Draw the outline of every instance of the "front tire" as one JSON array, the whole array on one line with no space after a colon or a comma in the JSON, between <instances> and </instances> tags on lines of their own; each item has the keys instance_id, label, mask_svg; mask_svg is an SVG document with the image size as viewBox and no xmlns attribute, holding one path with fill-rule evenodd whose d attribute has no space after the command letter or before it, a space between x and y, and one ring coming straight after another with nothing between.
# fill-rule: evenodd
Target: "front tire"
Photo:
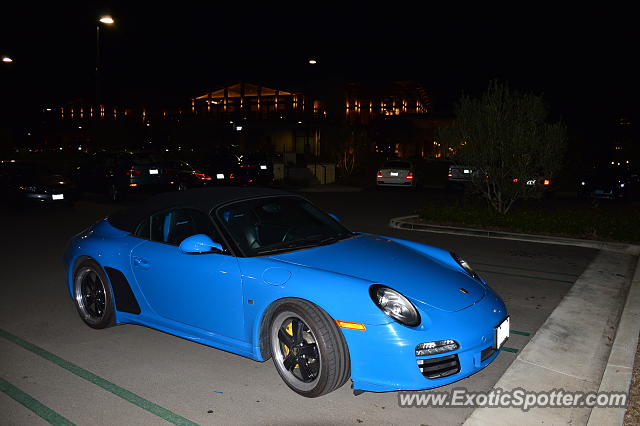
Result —
<instances>
[{"instance_id":1,"label":"front tire","mask_svg":"<svg viewBox=\"0 0 640 426\"><path fill-rule=\"evenodd\" d=\"M102 269L94 260L86 260L79 265L74 272L73 291L74 301L79 314L82 320L89 326L93 328L100 329L107 327L113 323L114 311L113 296L107 278Z\"/></svg>"},{"instance_id":2,"label":"front tire","mask_svg":"<svg viewBox=\"0 0 640 426\"><path fill-rule=\"evenodd\" d=\"M350 376L350 359L347 345L343 335L334 322L326 313L316 306L304 300L297 300L280 305L274 312L269 328L270 346L272 357L277 371L286 384L295 392L306 397L316 397L329 393L343 385Z\"/></svg>"}]
</instances>

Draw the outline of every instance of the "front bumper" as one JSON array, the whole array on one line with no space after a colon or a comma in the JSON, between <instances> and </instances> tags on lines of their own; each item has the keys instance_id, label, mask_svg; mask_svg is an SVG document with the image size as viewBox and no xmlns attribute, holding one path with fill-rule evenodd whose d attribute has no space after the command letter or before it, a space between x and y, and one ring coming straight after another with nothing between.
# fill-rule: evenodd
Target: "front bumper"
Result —
<instances>
[{"instance_id":1,"label":"front bumper","mask_svg":"<svg viewBox=\"0 0 640 426\"><path fill-rule=\"evenodd\" d=\"M434 308L420 309L423 316L423 323L417 327L407 327L395 322L383 325L370 326L364 331L342 329L350 350L352 379L354 389L376 392L403 390L424 390L449 384L475 374L493 361L499 352L493 350L495 335L495 327L506 318L507 314L504 303L490 291L485 297L473 306L457 312L442 311ZM447 339L456 340L460 346L457 350L429 356L415 356L416 346L422 343ZM434 378L428 378L431 366L447 364L452 368L442 370L443 374ZM449 359L437 360L444 357Z\"/></svg>"}]
</instances>

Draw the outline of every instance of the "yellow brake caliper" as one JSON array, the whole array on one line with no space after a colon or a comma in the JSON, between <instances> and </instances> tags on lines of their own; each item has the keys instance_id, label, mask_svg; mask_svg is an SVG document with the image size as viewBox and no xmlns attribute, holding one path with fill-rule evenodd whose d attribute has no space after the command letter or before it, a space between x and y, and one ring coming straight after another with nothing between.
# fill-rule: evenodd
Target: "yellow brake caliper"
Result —
<instances>
[{"instance_id":1,"label":"yellow brake caliper","mask_svg":"<svg viewBox=\"0 0 640 426\"><path fill-rule=\"evenodd\" d=\"M288 334L293 337L293 327L292 322L290 322L285 329ZM285 350L285 355L286 357L289 353L290 349L285 345L283 345ZM297 363L294 367L295 368L299 368Z\"/></svg>"}]
</instances>

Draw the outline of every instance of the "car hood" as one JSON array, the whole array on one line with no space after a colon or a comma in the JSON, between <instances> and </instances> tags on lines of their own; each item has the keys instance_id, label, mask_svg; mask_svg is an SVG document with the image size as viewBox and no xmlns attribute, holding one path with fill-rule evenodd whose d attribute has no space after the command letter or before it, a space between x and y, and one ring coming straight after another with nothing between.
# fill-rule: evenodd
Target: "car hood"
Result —
<instances>
[{"instance_id":1,"label":"car hood","mask_svg":"<svg viewBox=\"0 0 640 426\"><path fill-rule=\"evenodd\" d=\"M414 301L439 309L449 311L457 311L472 305L484 297L486 290L485 286L471 277L460 268L442 262L426 254L386 238L372 235L359 235L352 238L328 245L272 256L272 259L288 263L332 272L355 277L388 286L400 292Z\"/></svg>"}]
</instances>

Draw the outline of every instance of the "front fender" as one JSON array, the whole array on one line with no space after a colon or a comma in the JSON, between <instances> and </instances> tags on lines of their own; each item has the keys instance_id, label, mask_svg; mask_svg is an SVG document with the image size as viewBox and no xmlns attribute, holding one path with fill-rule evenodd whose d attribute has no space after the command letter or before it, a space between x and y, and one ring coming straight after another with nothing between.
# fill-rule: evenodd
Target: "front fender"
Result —
<instances>
[{"instance_id":1,"label":"front fender","mask_svg":"<svg viewBox=\"0 0 640 426\"><path fill-rule=\"evenodd\" d=\"M297 265L287 264L272 259L258 258L239 258L239 265L241 270L244 294L245 322L250 327L248 331L257 358L262 359L260 352L260 341L261 325L266 312L273 303L286 298L299 298L313 303L325 311L332 319L366 324L364 326L383 325L392 322L373 302L369 295L369 287L375 283L353 277ZM264 280L262 272L269 267L284 268L291 273L290 279L280 285L273 285Z\"/></svg>"}]
</instances>

